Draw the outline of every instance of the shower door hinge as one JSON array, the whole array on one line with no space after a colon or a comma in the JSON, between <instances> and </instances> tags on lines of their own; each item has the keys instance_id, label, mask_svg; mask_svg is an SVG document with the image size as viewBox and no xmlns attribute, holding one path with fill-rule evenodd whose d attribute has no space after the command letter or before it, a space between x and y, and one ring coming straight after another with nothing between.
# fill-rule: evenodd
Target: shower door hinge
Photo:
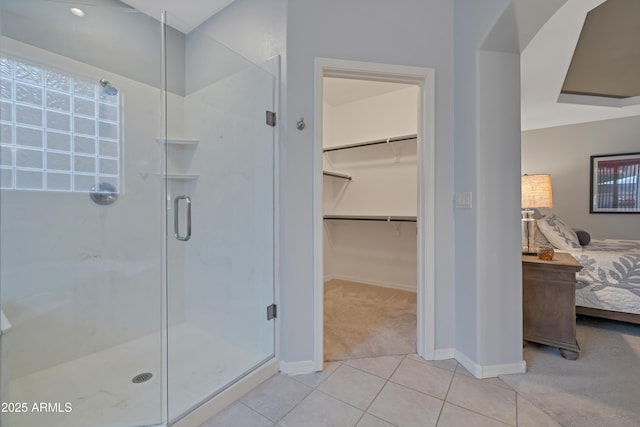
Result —
<instances>
[{"instance_id":1,"label":"shower door hinge","mask_svg":"<svg viewBox=\"0 0 640 427\"><path fill-rule=\"evenodd\" d=\"M267 320L271 320L277 317L277 306L276 304L272 304L267 307Z\"/></svg>"},{"instance_id":2,"label":"shower door hinge","mask_svg":"<svg viewBox=\"0 0 640 427\"><path fill-rule=\"evenodd\" d=\"M271 111L266 110L266 124L270 126L275 127L276 125L276 113Z\"/></svg>"}]
</instances>

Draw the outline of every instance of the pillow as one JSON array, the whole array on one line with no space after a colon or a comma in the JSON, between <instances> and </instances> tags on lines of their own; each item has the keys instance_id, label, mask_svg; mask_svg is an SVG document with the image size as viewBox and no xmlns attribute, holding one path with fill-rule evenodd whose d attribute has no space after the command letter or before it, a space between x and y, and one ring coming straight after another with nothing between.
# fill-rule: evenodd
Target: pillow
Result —
<instances>
[{"instance_id":1,"label":"pillow","mask_svg":"<svg viewBox=\"0 0 640 427\"><path fill-rule=\"evenodd\" d=\"M538 220L538 227L553 246L561 250L565 250L580 249L581 247L579 240L575 232L563 221L556 214L552 214Z\"/></svg>"},{"instance_id":2,"label":"pillow","mask_svg":"<svg viewBox=\"0 0 640 427\"><path fill-rule=\"evenodd\" d=\"M579 243L582 246L587 246L590 242L591 238L589 233L587 231L579 229L575 229L574 231L578 237Z\"/></svg>"},{"instance_id":3,"label":"pillow","mask_svg":"<svg viewBox=\"0 0 640 427\"><path fill-rule=\"evenodd\" d=\"M544 234L541 229L538 228L536 235L536 247L538 248L543 247L547 247L552 246Z\"/></svg>"}]
</instances>

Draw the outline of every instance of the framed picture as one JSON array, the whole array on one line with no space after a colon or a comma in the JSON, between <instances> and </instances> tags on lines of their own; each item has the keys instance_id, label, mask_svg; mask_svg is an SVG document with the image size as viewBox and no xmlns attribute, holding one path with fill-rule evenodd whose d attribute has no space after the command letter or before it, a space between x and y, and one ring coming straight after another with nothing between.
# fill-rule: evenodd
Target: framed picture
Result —
<instances>
[{"instance_id":1,"label":"framed picture","mask_svg":"<svg viewBox=\"0 0 640 427\"><path fill-rule=\"evenodd\" d=\"M640 153L625 153L621 154L597 155L591 156L590 175L590 213L640 213Z\"/></svg>"}]
</instances>

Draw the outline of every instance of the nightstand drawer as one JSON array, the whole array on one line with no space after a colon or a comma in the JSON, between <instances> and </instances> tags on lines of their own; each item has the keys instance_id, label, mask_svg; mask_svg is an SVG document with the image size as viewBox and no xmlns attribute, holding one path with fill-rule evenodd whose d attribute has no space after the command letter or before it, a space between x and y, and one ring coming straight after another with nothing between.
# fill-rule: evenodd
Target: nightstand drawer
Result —
<instances>
[{"instance_id":1,"label":"nightstand drawer","mask_svg":"<svg viewBox=\"0 0 640 427\"><path fill-rule=\"evenodd\" d=\"M553 282L559 284L560 281L570 285L575 284L575 272L573 271L540 268L536 266L529 267L525 265L523 268L523 277L526 277L526 280L533 282Z\"/></svg>"}]
</instances>

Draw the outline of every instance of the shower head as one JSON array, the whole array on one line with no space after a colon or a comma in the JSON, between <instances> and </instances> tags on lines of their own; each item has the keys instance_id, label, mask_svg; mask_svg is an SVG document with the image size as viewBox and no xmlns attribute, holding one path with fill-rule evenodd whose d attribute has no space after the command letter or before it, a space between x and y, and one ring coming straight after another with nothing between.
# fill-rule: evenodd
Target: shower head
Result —
<instances>
[{"instance_id":1,"label":"shower head","mask_svg":"<svg viewBox=\"0 0 640 427\"><path fill-rule=\"evenodd\" d=\"M114 96L118 94L118 89L112 85L109 81L105 79L101 79L99 82L100 84L103 88L103 94L109 95L110 96Z\"/></svg>"}]
</instances>

